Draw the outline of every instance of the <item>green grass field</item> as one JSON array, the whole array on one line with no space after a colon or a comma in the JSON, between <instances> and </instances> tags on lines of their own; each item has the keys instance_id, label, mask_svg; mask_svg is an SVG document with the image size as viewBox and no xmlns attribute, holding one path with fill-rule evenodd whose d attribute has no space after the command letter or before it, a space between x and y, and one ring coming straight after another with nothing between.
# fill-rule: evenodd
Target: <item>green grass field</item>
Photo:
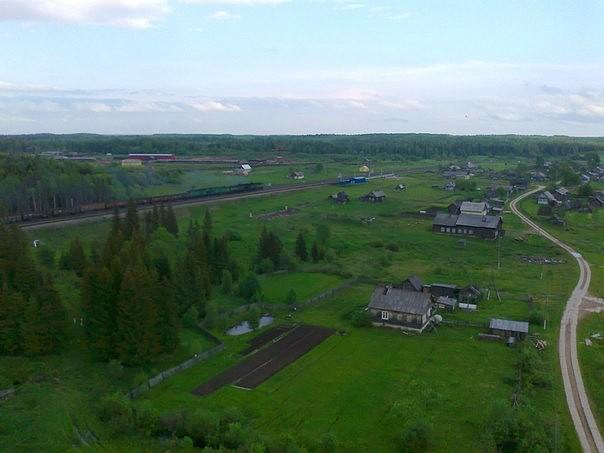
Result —
<instances>
[{"instance_id":1,"label":"green grass field","mask_svg":"<svg viewBox=\"0 0 604 453\"><path fill-rule=\"evenodd\" d=\"M289 432L304 438L332 431L343 445L343 451L394 451L395 439L405 422L416 417L426 417L435 427L434 449L438 451L481 451L480 437L485 411L498 399L509 401L516 351L496 343L479 342L475 338L480 328L440 327L438 332L416 337L377 328L356 329L341 317L353 309L368 302L371 286L357 285L293 315L293 320L347 330L346 337L337 334L251 392L227 387L204 399L193 397L190 392L197 385L240 359L238 351L244 349L250 334L235 338L214 331L227 345L225 352L169 380L145 396L159 409L206 406L212 408L239 407L252 416L254 425L262 434L275 435ZM352 200L348 205L333 205L326 198L341 188L333 187L210 205L216 235L235 230L242 239L230 243L231 253L246 270L254 259L258 235L264 226L277 233L292 256L296 236L301 231L311 243L318 225L327 224L331 232L326 262L300 264L296 272L260 277L266 302L282 303L291 287L301 301L336 286L347 278L360 276L386 282L399 281L414 273L427 282L453 283L461 286L474 283L491 291L477 313L456 312L449 318L483 323L495 315L523 321L535 310L543 313L549 326L532 326L530 330L551 343L545 354L551 375L555 376L551 389L534 389L529 402L550 422L556 425L560 446L570 439L569 449L578 450L559 375L556 342L561 311L579 273L573 261L549 267L521 263L520 255L559 256L561 252L548 242L527 230L511 213L504 214L506 237L499 242L470 239L460 245L459 238L431 233L431 220L415 214L432 206L446 207L454 199L482 194L449 193L437 188L445 182L433 173L420 173L396 179L377 180L365 185L344 188ZM113 389L106 365L90 363L81 352L40 360L61 377L78 366L87 369L78 377L64 377L61 386L53 380L31 390L39 416L35 423L44 423L63 385L68 391L75 418L85 420L104 441L118 448L129 439L109 440L94 416L94 400L99 396L91 391L86 376L91 373L98 389ZM69 239L78 233L89 249L102 242L107 231L107 222L33 232L33 236L55 251L65 250ZM57 433L50 449L63 450L74 442L68 410L59 412L60 428L51 420L39 429L40 438ZM77 280L61 272L57 278L73 316L79 312ZM24 421L29 410L21 394L0 408L0 422L16 417ZM183 331L180 356L165 358L151 367L160 370L201 346L191 332ZM190 218L201 220L206 206L177 208L181 231L185 231ZM371 190L384 189L388 200L379 204L363 203L357 198ZM15 446L28 432L20 434L11 428L0 428L0 442ZM263 220L257 216L279 210L286 206L298 209L292 216ZM217 295L216 302L222 309L236 306L242 302L233 296ZM8 373L16 364L2 361L0 373ZM182 239L168 245L172 253L183 248ZM476 178L482 190L494 182ZM505 161L487 162L492 167L505 168ZM400 193L393 189L400 182L409 187ZM366 217L376 217L373 223L362 223ZM31 359L18 359L24 367ZM278 312L277 324L286 313ZM77 331L73 341L80 341ZM119 382L133 378L123 376Z\"/></svg>"}]
</instances>

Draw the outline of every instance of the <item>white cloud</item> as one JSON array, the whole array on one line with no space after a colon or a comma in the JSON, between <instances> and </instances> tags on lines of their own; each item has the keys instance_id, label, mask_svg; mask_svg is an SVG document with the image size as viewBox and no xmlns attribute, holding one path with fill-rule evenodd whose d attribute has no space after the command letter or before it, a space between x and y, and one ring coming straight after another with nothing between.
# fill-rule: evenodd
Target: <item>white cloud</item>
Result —
<instances>
[{"instance_id":1,"label":"white cloud","mask_svg":"<svg viewBox=\"0 0 604 453\"><path fill-rule=\"evenodd\" d=\"M291 0L184 0L184 3L190 4L213 5L226 5L243 6L266 5L278 5L287 3Z\"/></svg>"},{"instance_id":2,"label":"white cloud","mask_svg":"<svg viewBox=\"0 0 604 453\"><path fill-rule=\"evenodd\" d=\"M113 108L109 105L105 103L97 102L80 102L72 105L77 110L82 112L103 113L109 113L113 111Z\"/></svg>"},{"instance_id":3,"label":"white cloud","mask_svg":"<svg viewBox=\"0 0 604 453\"><path fill-rule=\"evenodd\" d=\"M168 0L0 0L0 20L11 20L27 22L46 22L98 24L141 29L148 28L169 13Z\"/></svg>"},{"instance_id":4,"label":"white cloud","mask_svg":"<svg viewBox=\"0 0 604 453\"><path fill-rule=\"evenodd\" d=\"M194 109L201 112L240 112L241 108L237 105L233 104L224 103L216 101L202 101L204 102L191 103L190 106Z\"/></svg>"},{"instance_id":5,"label":"white cloud","mask_svg":"<svg viewBox=\"0 0 604 453\"><path fill-rule=\"evenodd\" d=\"M218 21L226 21L239 19L240 17L239 15L233 14L227 11L221 10L220 11L216 11L208 16L210 19Z\"/></svg>"}]
</instances>

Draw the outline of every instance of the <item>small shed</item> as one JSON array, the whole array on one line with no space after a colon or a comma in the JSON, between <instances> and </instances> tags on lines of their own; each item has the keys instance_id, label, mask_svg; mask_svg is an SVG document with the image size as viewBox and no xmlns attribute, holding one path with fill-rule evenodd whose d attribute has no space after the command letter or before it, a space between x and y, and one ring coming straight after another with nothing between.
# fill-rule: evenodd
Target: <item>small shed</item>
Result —
<instances>
[{"instance_id":1,"label":"small shed","mask_svg":"<svg viewBox=\"0 0 604 453\"><path fill-rule=\"evenodd\" d=\"M438 308L450 311L454 311L457 306L458 303L457 299L444 296L442 296L437 299L435 304Z\"/></svg>"},{"instance_id":2,"label":"small shed","mask_svg":"<svg viewBox=\"0 0 604 453\"><path fill-rule=\"evenodd\" d=\"M460 300L468 303L473 302L479 300L482 294L478 286L474 285L469 285L459 290L459 294Z\"/></svg>"},{"instance_id":3,"label":"small shed","mask_svg":"<svg viewBox=\"0 0 604 453\"><path fill-rule=\"evenodd\" d=\"M293 171L290 176L291 176L292 179L296 180L300 180L304 179L305 176L303 172L299 171Z\"/></svg>"},{"instance_id":4,"label":"small shed","mask_svg":"<svg viewBox=\"0 0 604 453\"><path fill-rule=\"evenodd\" d=\"M404 184L399 184L395 186L395 190L398 191L403 191L407 189L407 186Z\"/></svg>"},{"instance_id":5,"label":"small shed","mask_svg":"<svg viewBox=\"0 0 604 453\"><path fill-rule=\"evenodd\" d=\"M431 295L436 298L443 296L451 298L457 298L458 292L458 288L456 285L435 283L428 286L428 290Z\"/></svg>"},{"instance_id":6,"label":"small shed","mask_svg":"<svg viewBox=\"0 0 604 453\"><path fill-rule=\"evenodd\" d=\"M515 321L493 318L490 321L489 329L491 334L500 336L506 338L513 337L519 339L524 339L527 335L529 331L529 323L522 321Z\"/></svg>"}]
</instances>

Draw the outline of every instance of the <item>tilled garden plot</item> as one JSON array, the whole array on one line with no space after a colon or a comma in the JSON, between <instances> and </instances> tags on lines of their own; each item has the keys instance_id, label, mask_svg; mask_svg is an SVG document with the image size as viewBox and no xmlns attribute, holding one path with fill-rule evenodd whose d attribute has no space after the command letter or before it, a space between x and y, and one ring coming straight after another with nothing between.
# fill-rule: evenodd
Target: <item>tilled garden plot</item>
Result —
<instances>
[{"instance_id":1,"label":"tilled garden plot","mask_svg":"<svg viewBox=\"0 0 604 453\"><path fill-rule=\"evenodd\" d=\"M234 384L240 387L251 389L256 387L276 373L309 351L334 333L332 329L314 326L299 326L294 328L283 338L245 360L224 371L193 390L194 395L204 396L212 393L225 385Z\"/></svg>"}]
</instances>

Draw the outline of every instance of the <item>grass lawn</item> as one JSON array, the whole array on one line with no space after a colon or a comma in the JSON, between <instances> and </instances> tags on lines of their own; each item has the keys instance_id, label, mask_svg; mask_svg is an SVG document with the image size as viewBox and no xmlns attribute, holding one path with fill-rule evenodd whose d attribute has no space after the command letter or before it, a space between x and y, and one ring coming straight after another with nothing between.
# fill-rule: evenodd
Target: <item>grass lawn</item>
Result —
<instances>
[{"instance_id":1,"label":"grass lawn","mask_svg":"<svg viewBox=\"0 0 604 453\"><path fill-rule=\"evenodd\" d=\"M270 303L284 303L291 288L293 288L296 292L298 302L302 302L322 293L331 288L338 286L343 280L340 276L318 273L310 273L294 272L292 273L280 273L262 277L260 281L266 301Z\"/></svg>"},{"instance_id":2,"label":"grass lawn","mask_svg":"<svg viewBox=\"0 0 604 453\"><path fill-rule=\"evenodd\" d=\"M604 377L604 340L592 339L592 346L587 346L583 340L592 336L590 335L599 333L604 338L604 314L600 313L589 316L580 323L577 335L579 355L579 359L582 371L583 379L588 391L592 409L600 427L604 427L604 390L602 387L602 381Z\"/></svg>"}]
</instances>

